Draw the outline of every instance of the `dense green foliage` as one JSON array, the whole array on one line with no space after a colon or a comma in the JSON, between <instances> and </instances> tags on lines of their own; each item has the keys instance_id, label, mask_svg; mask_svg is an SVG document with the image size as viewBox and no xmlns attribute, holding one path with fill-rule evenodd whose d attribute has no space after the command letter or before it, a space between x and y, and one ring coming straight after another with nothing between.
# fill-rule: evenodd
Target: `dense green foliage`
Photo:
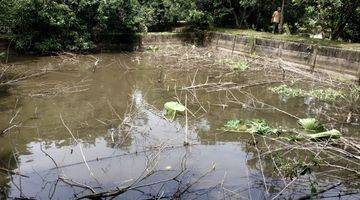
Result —
<instances>
[{"instance_id":1,"label":"dense green foliage","mask_svg":"<svg viewBox=\"0 0 360 200\"><path fill-rule=\"evenodd\" d=\"M359 42L360 38L359 32L360 28L360 0L284 0L284 21L291 32L295 33L299 32L314 33L322 33L333 39L341 38L345 40L351 40L355 42ZM212 16L216 26L225 26L256 29L262 31L271 31L271 17L274 11L283 4L281 0L197 0L197 8L208 15Z\"/></svg>"},{"instance_id":2,"label":"dense green foliage","mask_svg":"<svg viewBox=\"0 0 360 200\"><path fill-rule=\"evenodd\" d=\"M39 53L68 50L77 51L86 51L94 48L101 35L117 34L122 33L131 34L150 31L161 31L168 30L179 21L187 21L189 28L196 30L208 29L214 26L249 28L261 31L270 31L272 25L270 21L273 11L281 5L281 0L0 0L0 34L10 34L15 35L16 48L21 51L31 51ZM359 41L360 19L360 1L346 0L285 0L284 22L292 33L304 32L309 33L322 33L333 39L339 38L356 42Z\"/></svg>"},{"instance_id":3,"label":"dense green foliage","mask_svg":"<svg viewBox=\"0 0 360 200\"><path fill-rule=\"evenodd\" d=\"M308 31L319 31L328 34L332 39L336 39L340 38L353 41L360 42L360 37L359 33L360 29L360 0L293 0L295 5L302 5L305 9L305 13L299 22L302 27L308 29Z\"/></svg>"},{"instance_id":4,"label":"dense green foliage","mask_svg":"<svg viewBox=\"0 0 360 200\"><path fill-rule=\"evenodd\" d=\"M124 33L131 34L142 32L158 30L163 30L174 24L179 20L185 20L194 5L192 1L182 0L152 0L148 1L128 0L0 0L0 32L2 33L15 35L16 48L21 51L33 51L39 53L50 53L54 51L70 50L75 51L86 51L92 49L99 35Z\"/></svg>"}]
</instances>

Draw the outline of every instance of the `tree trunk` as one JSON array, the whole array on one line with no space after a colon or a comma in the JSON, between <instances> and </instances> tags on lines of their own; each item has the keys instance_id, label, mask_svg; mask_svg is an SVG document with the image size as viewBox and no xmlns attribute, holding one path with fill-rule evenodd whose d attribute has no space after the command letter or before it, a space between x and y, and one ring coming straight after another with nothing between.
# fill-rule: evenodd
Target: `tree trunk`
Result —
<instances>
[{"instance_id":1,"label":"tree trunk","mask_svg":"<svg viewBox=\"0 0 360 200\"><path fill-rule=\"evenodd\" d=\"M284 12L285 0L282 0L281 10L281 14L279 28L279 32L282 33L283 31L284 16Z\"/></svg>"},{"instance_id":2,"label":"tree trunk","mask_svg":"<svg viewBox=\"0 0 360 200\"><path fill-rule=\"evenodd\" d=\"M336 40L340 38L341 34L344 32L347 24L351 19L352 15L355 11L358 6L358 3L356 2L351 2L351 1L349 2L344 4L340 11L342 11L339 18L339 22L335 29L331 31L331 38L332 40ZM343 11L347 11L348 12L343 12Z\"/></svg>"},{"instance_id":3,"label":"tree trunk","mask_svg":"<svg viewBox=\"0 0 360 200\"><path fill-rule=\"evenodd\" d=\"M235 7L232 6L232 4L231 0L228 1L230 5L230 8L232 8L232 14L233 14L235 19L236 27L240 27L240 24L238 15L236 14Z\"/></svg>"},{"instance_id":4,"label":"tree trunk","mask_svg":"<svg viewBox=\"0 0 360 200\"><path fill-rule=\"evenodd\" d=\"M234 8L232 12L233 14L235 19L236 27L240 27L240 23L237 15L235 11L234 12Z\"/></svg>"},{"instance_id":5,"label":"tree trunk","mask_svg":"<svg viewBox=\"0 0 360 200\"><path fill-rule=\"evenodd\" d=\"M336 40L339 39L339 38L341 34L344 30L346 26L346 23L342 23L335 29L337 30L333 30L331 34L331 38L332 40Z\"/></svg>"}]
</instances>

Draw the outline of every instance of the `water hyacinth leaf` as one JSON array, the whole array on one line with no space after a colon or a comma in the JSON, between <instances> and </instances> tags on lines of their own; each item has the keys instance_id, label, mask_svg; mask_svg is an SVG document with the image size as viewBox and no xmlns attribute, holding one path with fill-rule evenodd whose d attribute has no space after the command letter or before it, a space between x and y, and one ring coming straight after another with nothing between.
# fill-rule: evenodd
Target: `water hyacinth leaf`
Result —
<instances>
[{"instance_id":1,"label":"water hyacinth leaf","mask_svg":"<svg viewBox=\"0 0 360 200\"><path fill-rule=\"evenodd\" d=\"M186 109L186 107L180 103L176 102L168 102L164 104L165 109L170 110L172 110L180 112L184 112Z\"/></svg>"},{"instance_id":2,"label":"water hyacinth leaf","mask_svg":"<svg viewBox=\"0 0 360 200\"><path fill-rule=\"evenodd\" d=\"M166 113L166 118L171 119L171 120L175 119L176 115L176 113L181 113L185 111L186 109L186 107L180 103L176 102L168 102L164 104L165 109Z\"/></svg>"},{"instance_id":3,"label":"water hyacinth leaf","mask_svg":"<svg viewBox=\"0 0 360 200\"><path fill-rule=\"evenodd\" d=\"M317 133L322 132L327 130L325 128L317 119L313 118L303 118L305 119L300 119L298 120L298 124L305 130L310 132Z\"/></svg>"},{"instance_id":4,"label":"water hyacinth leaf","mask_svg":"<svg viewBox=\"0 0 360 200\"><path fill-rule=\"evenodd\" d=\"M309 137L309 138L314 140L321 139L329 139L327 138L335 139L339 139L342 135L338 130L334 129L333 130L327 131L322 132L313 134L308 134L307 137Z\"/></svg>"}]
</instances>

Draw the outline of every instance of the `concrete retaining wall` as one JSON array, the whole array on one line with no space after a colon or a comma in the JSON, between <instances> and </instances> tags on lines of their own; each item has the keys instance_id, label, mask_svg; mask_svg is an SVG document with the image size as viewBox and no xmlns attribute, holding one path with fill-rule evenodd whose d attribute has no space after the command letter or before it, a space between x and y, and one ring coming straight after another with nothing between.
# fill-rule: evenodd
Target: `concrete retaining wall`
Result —
<instances>
[{"instance_id":1,"label":"concrete retaining wall","mask_svg":"<svg viewBox=\"0 0 360 200\"><path fill-rule=\"evenodd\" d=\"M180 45L184 43L185 34L160 34L162 33L156 34L154 34L150 33L152 34L147 34L142 36L141 39L141 46L146 47L152 45L160 45L164 44L175 45Z\"/></svg>"},{"instance_id":2,"label":"concrete retaining wall","mask_svg":"<svg viewBox=\"0 0 360 200\"><path fill-rule=\"evenodd\" d=\"M146 34L141 36L141 46L144 47L152 45L161 45L165 44L172 45L181 45L185 43L189 43L201 45L205 45L204 46L208 44L212 41L213 33L206 32L196 33L192 32L194 33L152 33Z\"/></svg>"},{"instance_id":3,"label":"concrete retaining wall","mask_svg":"<svg viewBox=\"0 0 360 200\"><path fill-rule=\"evenodd\" d=\"M280 58L285 61L297 64L296 66L309 70L320 71L332 74L340 75L360 82L360 51L355 51L332 47L311 45L300 43L256 38L240 35L234 35L215 32L201 38L207 41L202 43L204 43L214 48L229 51L232 53L247 55L254 53L258 55L263 55L269 57ZM142 36L141 46L145 47L151 45L169 44L170 45L178 45L184 42L193 42L198 41L198 35L192 34L159 34L153 33Z\"/></svg>"},{"instance_id":4,"label":"concrete retaining wall","mask_svg":"<svg viewBox=\"0 0 360 200\"><path fill-rule=\"evenodd\" d=\"M211 45L218 48L230 51L233 53L246 54L256 53L258 55L265 55L271 57L281 58L285 61L298 64L307 69L310 70L320 71L337 74L356 80L360 81L360 51L355 51L338 48L323 46L310 45L301 43L255 38L239 35L234 35L219 33L214 33Z\"/></svg>"}]
</instances>

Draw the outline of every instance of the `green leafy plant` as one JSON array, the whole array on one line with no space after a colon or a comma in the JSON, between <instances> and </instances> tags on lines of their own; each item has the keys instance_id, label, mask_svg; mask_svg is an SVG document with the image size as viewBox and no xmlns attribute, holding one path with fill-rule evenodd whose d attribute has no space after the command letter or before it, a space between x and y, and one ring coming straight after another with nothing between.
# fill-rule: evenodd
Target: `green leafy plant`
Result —
<instances>
[{"instance_id":1,"label":"green leafy plant","mask_svg":"<svg viewBox=\"0 0 360 200\"><path fill-rule=\"evenodd\" d=\"M360 86L353 85L350 89L349 96L349 98L352 100L350 101L357 102L360 100Z\"/></svg>"},{"instance_id":2,"label":"green leafy plant","mask_svg":"<svg viewBox=\"0 0 360 200\"><path fill-rule=\"evenodd\" d=\"M343 135L337 130L333 129L333 130L326 131L312 134L310 134L307 135L305 136L313 140L328 139L338 139Z\"/></svg>"},{"instance_id":3,"label":"green leafy plant","mask_svg":"<svg viewBox=\"0 0 360 200\"><path fill-rule=\"evenodd\" d=\"M331 88L306 91L301 89L296 88L292 88L286 85L279 85L281 86L273 87L269 88L270 90L271 91L282 96L287 97L292 97L290 98L297 97L314 97L320 100L325 101L335 101L342 98L345 98L345 95L340 91L335 90Z\"/></svg>"},{"instance_id":4,"label":"green leafy plant","mask_svg":"<svg viewBox=\"0 0 360 200\"><path fill-rule=\"evenodd\" d=\"M4 52L0 52L0 60L3 59L5 59L6 55L6 53Z\"/></svg>"},{"instance_id":5,"label":"green leafy plant","mask_svg":"<svg viewBox=\"0 0 360 200\"><path fill-rule=\"evenodd\" d=\"M295 89L291 88L286 85L281 85L277 87L274 87L270 88L270 92L271 91L282 96L289 97L296 97L300 96L301 92L301 90L297 89Z\"/></svg>"},{"instance_id":6,"label":"green leafy plant","mask_svg":"<svg viewBox=\"0 0 360 200\"><path fill-rule=\"evenodd\" d=\"M165 109L166 113L165 112L165 117L171 120L174 120L176 116L177 113L183 113L186 109L186 107L180 103L176 102L168 102L164 104Z\"/></svg>"},{"instance_id":7,"label":"green leafy plant","mask_svg":"<svg viewBox=\"0 0 360 200\"><path fill-rule=\"evenodd\" d=\"M295 142L300 141L304 139L304 137L296 135L290 135L285 138L285 139L291 142Z\"/></svg>"},{"instance_id":8,"label":"green leafy plant","mask_svg":"<svg viewBox=\"0 0 360 200\"><path fill-rule=\"evenodd\" d=\"M204 30L209 29L213 27L213 17L202 11L200 10L195 9L191 10L186 20L188 22L190 29L197 29Z\"/></svg>"},{"instance_id":9,"label":"green leafy plant","mask_svg":"<svg viewBox=\"0 0 360 200\"><path fill-rule=\"evenodd\" d=\"M250 66L248 62L244 60L240 60L242 61L232 63L230 67L234 70L244 71L248 69L249 67L250 69Z\"/></svg>"},{"instance_id":10,"label":"green leafy plant","mask_svg":"<svg viewBox=\"0 0 360 200\"><path fill-rule=\"evenodd\" d=\"M278 167L279 170L283 173L285 177L292 178L302 176L307 174L311 174L312 170L311 167L314 165L311 163L306 163L300 160L301 161L293 160L288 158L284 158L281 156L277 154L276 153L273 157L275 162Z\"/></svg>"},{"instance_id":11,"label":"green leafy plant","mask_svg":"<svg viewBox=\"0 0 360 200\"><path fill-rule=\"evenodd\" d=\"M309 132L317 133L319 132L326 131L325 127L316 119L314 118L303 118L305 119L300 119L298 120L298 124L305 130Z\"/></svg>"},{"instance_id":12,"label":"green leafy plant","mask_svg":"<svg viewBox=\"0 0 360 200\"><path fill-rule=\"evenodd\" d=\"M265 120L261 119L254 119L247 121L240 120L236 119L232 120L227 121L222 129L223 130L227 131L240 132L248 132L252 134L266 135L278 132L278 130L277 129L273 129L269 126Z\"/></svg>"},{"instance_id":13,"label":"green leafy plant","mask_svg":"<svg viewBox=\"0 0 360 200\"><path fill-rule=\"evenodd\" d=\"M313 90L303 93L307 96L312 96L318 99L326 101L334 101L340 98L344 98L344 96L342 92L335 90L331 88L329 88L325 89Z\"/></svg>"},{"instance_id":14,"label":"green leafy plant","mask_svg":"<svg viewBox=\"0 0 360 200\"><path fill-rule=\"evenodd\" d=\"M247 131L253 134L266 135L271 134L277 132L276 130L271 128L267 123L265 120L261 119L254 119L247 122L248 126L250 126L250 127Z\"/></svg>"},{"instance_id":15,"label":"green leafy plant","mask_svg":"<svg viewBox=\"0 0 360 200\"><path fill-rule=\"evenodd\" d=\"M300 119L299 118L298 123L308 134L304 134L303 136L310 139L314 140L327 139L329 138L334 139L339 139L342 135L339 131L334 129L332 130L326 130L325 128L317 119L313 118L306 118L304 119Z\"/></svg>"},{"instance_id":16,"label":"green leafy plant","mask_svg":"<svg viewBox=\"0 0 360 200\"><path fill-rule=\"evenodd\" d=\"M236 120L229 120L224 126L224 130L231 131L246 131L247 129L247 127L244 121L235 119Z\"/></svg>"}]
</instances>

